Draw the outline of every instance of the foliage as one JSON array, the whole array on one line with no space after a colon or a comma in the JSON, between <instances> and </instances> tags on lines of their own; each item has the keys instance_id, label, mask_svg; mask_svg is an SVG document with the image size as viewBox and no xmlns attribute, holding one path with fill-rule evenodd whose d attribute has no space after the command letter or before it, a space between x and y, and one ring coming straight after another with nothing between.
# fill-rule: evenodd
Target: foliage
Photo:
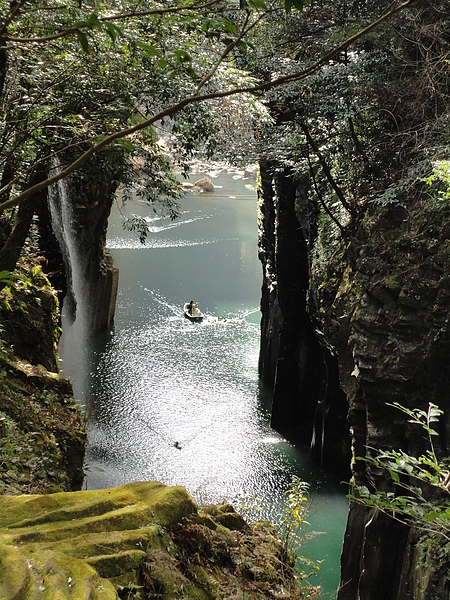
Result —
<instances>
[{"instance_id":1,"label":"foliage","mask_svg":"<svg viewBox=\"0 0 450 600\"><path fill-rule=\"evenodd\" d=\"M71 89L74 70L79 83L78 88L90 89L90 80L94 81L96 96L90 96L87 104L83 92L80 96L82 110L67 110L67 104L53 101L49 106L57 106L61 115L68 114L67 131L80 132L93 145L57 177L62 177L78 167L97 151L128 135L135 134L167 116L184 119L183 111L206 100L251 91L257 92L304 78L308 72L313 73L339 53L339 46L311 65L302 64L296 73L284 68L274 80L258 85L241 85L234 75L240 72L233 68L242 52L261 40L260 25L271 17L283 21L284 9L292 18L310 3L305 1L259 1L240 2L241 11L234 2L214 0L203 4L173 2L168 8L154 1L145 11L136 11L132 3L101 4L85 2L77 9L68 10L64 5L45 6L36 1L31 9L20 4L8 15L6 10L6 24L1 35L9 52L16 59L17 70L6 69L12 62L5 58L6 82L10 72L17 73L16 83L22 81L21 49L25 43L52 43L50 48L44 46L49 58L60 53L62 69L57 70L58 61L42 60L38 53L28 59L32 68L27 70L27 76L44 70L44 84L40 86L39 96L34 99L25 86L24 93L16 97L15 107L21 108L23 100L28 121L28 108L41 108L41 99L54 89L54 84ZM89 103L106 94L107 117L111 127L91 127L90 117L104 113L90 110ZM406 0L402 4L390 6L379 22L409 5L412 0ZM11 200L17 202L32 194L37 188L32 186ZM94 49L84 61L76 50L79 43L85 51ZM195 133L186 146L188 153L199 140ZM345 40L342 49L359 37L358 33ZM213 128L200 132L202 136L214 132ZM221 83L219 75L225 70L225 83ZM106 45L105 38L115 43L112 48ZM98 85L98 75L103 76L103 85ZM36 123L46 123L47 114L42 114L43 120ZM21 138L30 142L30 136L26 134ZM49 9L53 20L46 19ZM124 85L110 87L116 81ZM45 73L48 69L50 76L46 82ZM119 107L117 114L108 110ZM366 31L377 25L378 21L370 25ZM48 180L40 186L50 185ZM332 44L340 41L335 37ZM345 39L348 29L341 38Z\"/></svg>"},{"instance_id":2,"label":"foliage","mask_svg":"<svg viewBox=\"0 0 450 600\"><path fill-rule=\"evenodd\" d=\"M428 173L430 164L448 153L448 117L450 105L449 73L448 12L442 12L440 3L417 4L410 10L393 17L333 56L331 61L302 80L271 89L265 97L276 124L261 134L262 157L300 174L308 173L311 185L309 192L310 200L319 206L325 226L325 237L319 242L335 250L340 238L353 236L370 202L383 206L398 205L408 207L423 190L421 179ZM267 80L277 73L295 72L299 65L309 65L318 57L377 17L385 4L377 2L351 3L338 1L334 2L313 3L288 19L270 18L252 53L241 57L244 65L253 73Z\"/></svg>"},{"instance_id":3,"label":"foliage","mask_svg":"<svg viewBox=\"0 0 450 600\"><path fill-rule=\"evenodd\" d=\"M292 568L298 578L304 582L317 573L320 567L320 562L309 559L299 552L306 541L318 535L318 533L304 534L304 528L309 524L306 519L310 508L309 490L310 484L297 476L293 476L289 487L285 492L286 504L279 519L275 525L277 532L282 544L283 554L283 561ZM239 512L249 523L257 522L263 519L265 509L260 498L254 496L241 498Z\"/></svg>"},{"instance_id":4,"label":"foliage","mask_svg":"<svg viewBox=\"0 0 450 600\"><path fill-rule=\"evenodd\" d=\"M450 160L439 160L433 165L432 174L422 180L428 185L433 188L432 193L432 197L441 200L450 200Z\"/></svg>"},{"instance_id":5,"label":"foliage","mask_svg":"<svg viewBox=\"0 0 450 600\"><path fill-rule=\"evenodd\" d=\"M309 503L308 495L309 489L309 483L297 476L293 476L291 486L285 493L287 498L287 505L285 510L285 514L282 520L281 525L283 533L285 549L287 555L291 544L301 528L307 523L306 519Z\"/></svg>"},{"instance_id":6,"label":"foliage","mask_svg":"<svg viewBox=\"0 0 450 600\"><path fill-rule=\"evenodd\" d=\"M409 416L409 422L421 427L427 435L429 449L417 458L401 450L380 451L372 449L374 456L364 458L360 457L356 459L365 461L374 468L388 473L396 491L385 491L381 490L371 491L365 486L357 486L357 494L348 496L353 500L367 506L375 506L393 518L405 521L414 526L429 532L439 533L450 540L450 506L449 502L450 486L450 468L447 460L440 460L437 455L433 439L438 434L434 427L443 413L436 405L430 403L427 411L416 409L411 410L396 403L391 404Z\"/></svg>"},{"instance_id":7,"label":"foliage","mask_svg":"<svg viewBox=\"0 0 450 600\"><path fill-rule=\"evenodd\" d=\"M12 272L6 270L2 270L1 272L0 270L0 288L6 285L10 286L15 284L15 282L20 280L26 282L26 278L22 275L15 273L10 273Z\"/></svg>"},{"instance_id":8,"label":"foliage","mask_svg":"<svg viewBox=\"0 0 450 600\"><path fill-rule=\"evenodd\" d=\"M290 488L285 492L287 500L287 504L280 525L280 534L283 542L283 546L286 562L291 561L297 575L302 581L306 581L312 576L316 574L320 567L320 562L311 560L300 554L300 549L307 539L314 537L317 533L310 534L306 536L302 531L308 523L306 519L310 507L309 492L310 484L297 476L293 476Z\"/></svg>"},{"instance_id":9,"label":"foliage","mask_svg":"<svg viewBox=\"0 0 450 600\"><path fill-rule=\"evenodd\" d=\"M0 494L35 493L51 492L72 489L73 479L81 476L82 449L84 444L85 433L75 401L68 394L69 388L60 393L57 379L47 377L45 369L32 368L31 365L18 365L0 348ZM24 377L23 369L27 371L34 376ZM75 470L77 462L79 471ZM78 459L74 453L80 454Z\"/></svg>"}]
</instances>

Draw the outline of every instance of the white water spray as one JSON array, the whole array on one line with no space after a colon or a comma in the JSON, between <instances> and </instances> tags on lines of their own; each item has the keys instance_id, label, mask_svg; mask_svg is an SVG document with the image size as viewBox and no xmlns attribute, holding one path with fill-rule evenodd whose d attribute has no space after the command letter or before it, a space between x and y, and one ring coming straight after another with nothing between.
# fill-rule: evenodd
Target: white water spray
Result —
<instances>
[{"instance_id":1,"label":"white water spray","mask_svg":"<svg viewBox=\"0 0 450 600\"><path fill-rule=\"evenodd\" d=\"M77 234L67 180L63 179L49 187L48 200L53 232L59 244L63 258L66 273L67 293L62 306L62 335L59 343L58 350L62 362L61 369L65 376L73 377L76 382L74 389L75 395L81 400L76 388L80 390L85 389L85 381L88 376L87 357L88 334L87 323L87 304L84 289L84 278L85 268L82 249ZM59 164L55 166L55 171L60 169Z\"/></svg>"}]
</instances>

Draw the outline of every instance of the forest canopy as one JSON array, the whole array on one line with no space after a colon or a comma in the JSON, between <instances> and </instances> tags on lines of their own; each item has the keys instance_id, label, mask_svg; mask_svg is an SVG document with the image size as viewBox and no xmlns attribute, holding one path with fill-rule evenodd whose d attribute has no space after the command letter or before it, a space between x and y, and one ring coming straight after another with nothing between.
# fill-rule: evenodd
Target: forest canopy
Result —
<instances>
[{"instance_id":1,"label":"forest canopy","mask_svg":"<svg viewBox=\"0 0 450 600\"><path fill-rule=\"evenodd\" d=\"M187 1L132 3L124 2L48 2L44 1L1 2L0 92L2 99L2 127L0 143L2 247L18 222L30 222L37 201L51 183L69 175L95 156L112 181L126 191L136 187L149 202L163 207L175 218L177 187L171 170L174 164L184 171L194 153L237 161L267 158L311 174L316 197L342 233L366 201L395 202L422 177L430 176L433 159L445 159L446 148L439 140L446 126L448 97L448 16L441 2L316 2L296 0ZM158 143L163 132L173 140L170 162ZM12 270L12 261L4 261L0 251L0 267ZM137 183L137 173L145 172L147 184ZM6 210L20 204L20 210Z\"/></svg>"}]
</instances>

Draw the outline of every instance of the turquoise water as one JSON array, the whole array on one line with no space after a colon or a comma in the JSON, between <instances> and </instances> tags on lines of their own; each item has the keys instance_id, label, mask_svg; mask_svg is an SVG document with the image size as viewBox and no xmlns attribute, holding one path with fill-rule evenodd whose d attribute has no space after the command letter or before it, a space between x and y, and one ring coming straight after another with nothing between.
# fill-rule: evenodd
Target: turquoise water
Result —
<instances>
[{"instance_id":1,"label":"turquoise water","mask_svg":"<svg viewBox=\"0 0 450 600\"><path fill-rule=\"evenodd\" d=\"M295 448L270 428L270 393L259 382L257 369L259 346L259 305L262 271L257 256L257 228L256 197L251 180L238 179L229 174L213 179L217 187L213 194L189 194L181 201L181 218L173 223L156 215L138 202L125 207L127 212L146 216L151 231L146 244L141 245L134 235L121 228L121 206L114 207L108 234L108 245L120 274L118 303L114 325L109 333L102 336L71 366L72 350L62 348L63 370L72 376L76 393L89 412L89 443L87 451L85 488L92 489L110 487L137 480L155 480L185 486L199 503L230 501L237 507L255 505L259 514L276 522L280 520L285 502L285 492L295 474L311 483L310 530L324 532L305 544L301 551L305 556L325 560L314 582L323 585L323 598L334 598L339 579L339 559L347 510L345 492L334 479L320 472L309 463L307 453ZM192 298L206 315L202 323L192 323L183 316L182 305Z\"/></svg>"}]
</instances>

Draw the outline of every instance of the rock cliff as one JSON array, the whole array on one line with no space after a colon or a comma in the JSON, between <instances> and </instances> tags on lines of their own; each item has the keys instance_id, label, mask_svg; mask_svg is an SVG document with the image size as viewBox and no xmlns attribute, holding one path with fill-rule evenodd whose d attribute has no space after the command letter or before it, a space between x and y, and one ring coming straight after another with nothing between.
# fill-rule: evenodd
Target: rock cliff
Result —
<instances>
[{"instance_id":1,"label":"rock cliff","mask_svg":"<svg viewBox=\"0 0 450 600\"><path fill-rule=\"evenodd\" d=\"M48 262L47 271L55 288L59 290L60 301L64 300L64 312L69 322L73 322L77 316L87 332L97 332L108 328L114 316L118 285L118 269L114 268L112 258L106 249L106 233L111 208L118 182L106 168L104 161L97 159L67 179L51 187L48 196L48 209L40 211L39 220L40 246Z\"/></svg>"},{"instance_id":2,"label":"rock cliff","mask_svg":"<svg viewBox=\"0 0 450 600\"><path fill-rule=\"evenodd\" d=\"M336 283L324 293L322 306L328 337L338 348L341 386L346 393L349 405L348 419L351 428L353 457L366 455L370 447L384 450L401 449L414 456L425 453L427 443L422 431L408 422L407 417L389 405L395 402L407 407L427 410L429 401L447 411L436 446L441 458L448 456L450 357L449 305L450 299L449 207L445 203L418 199L408 210L401 207L369 209L343 255L336 255L329 269L330 279ZM418 563L417 552L413 561L414 568L409 564L412 540L417 541L415 536L382 515L351 505L342 559L342 582L338 600L357 598L448 598L448 573L443 573L437 588L429 579L430 570L438 572L438 565ZM387 489L386 473L378 473L360 461L352 461L352 471L355 484ZM359 553L355 554L355 542L358 538ZM408 596L406 590L414 590L414 596Z\"/></svg>"},{"instance_id":3,"label":"rock cliff","mask_svg":"<svg viewBox=\"0 0 450 600\"><path fill-rule=\"evenodd\" d=\"M369 447L380 449L400 448L416 456L426 450L422 432L408 423L406 415L388 405L395 402L410 408L426 409L431 401L446 411L446 418L441 421L438 448L441 458L449 455L450 361L449 307L450 303L450 209L445 202L417 199L406 209L398 205L391 207L370 207L356 229L330 260L319 286L314 287L311 275L315 219L306 197L307 182L292 178L288 172L276 172L272 164L262 163L261 170L260 256L263 264L261 376L274 390L272 424L283 433L300 444L308 444L322 432L324 457L345 456L347 433L344 425L347 418L350 432L353 483L390 489L389 478L354 458L366 456ZM343 551L339 600L447 599L450 584L442 553L434 554L419 534L376 511L352 503L350 509ZM336 386L346 395L343 401Z\"/></svg>"},{"instance_id":4,"label":"rock cliff","mask_svg":"<svg viewBox=\"0 0 450 600\"><path fill-rule=\"evenodd\" d=\"M32 257L24 253L18 265L17 278L0 290L0 494L38 493L80 489L84 475L83 466L85 435L83 420L69 381L59 375L56 349L59 333L58 301L55 293L41 269Z\"/></svg>"},{"instance_id":5,"label":"rock cliff","mask_svg":"<svg viewBox=\"0 0 450 600\"><path fill-rule=\"evenodd\" d=\"M320 323L315 305L310 300L310 252L314 243L316 227L314 207L309 206L307 178L294 180L287 171L279 172L273 162L261 162L260 210L259 225L259 254L263 267L261 339L259 370L261 378L273 391L272 426L289 439L309 448L321 464L347 474L350 454L346 418L347 408L345 396L339 388L336 354L322 334Z\"/></svg>"}]
</instances>

